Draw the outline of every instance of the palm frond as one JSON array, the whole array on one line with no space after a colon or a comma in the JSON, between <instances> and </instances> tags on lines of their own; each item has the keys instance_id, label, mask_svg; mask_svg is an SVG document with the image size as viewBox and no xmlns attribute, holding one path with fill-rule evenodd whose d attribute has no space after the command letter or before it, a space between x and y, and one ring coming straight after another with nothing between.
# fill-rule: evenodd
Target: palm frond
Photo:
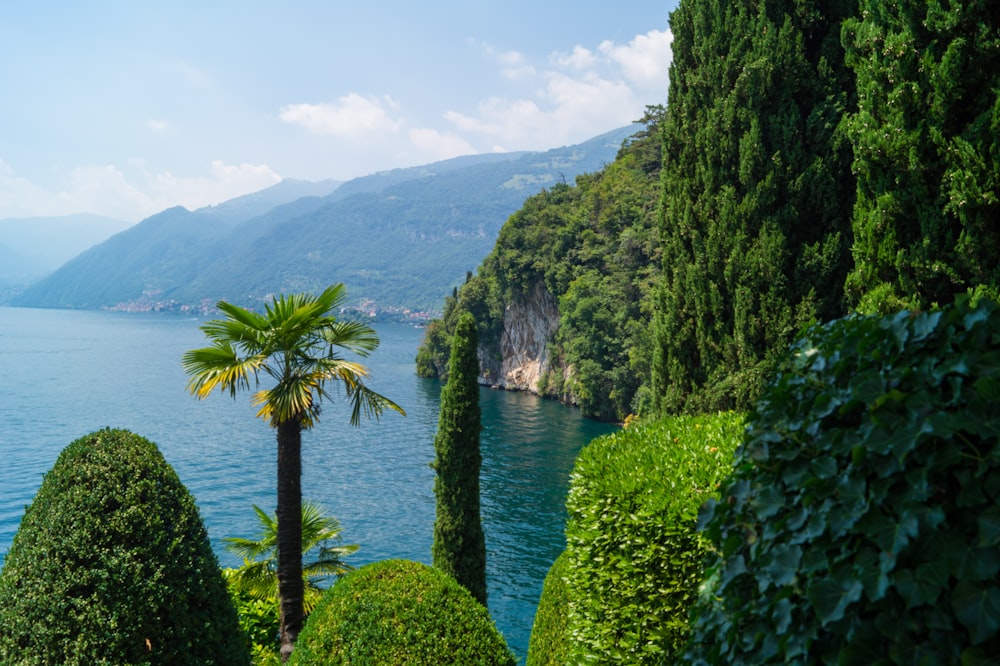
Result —
<instances>
[{"instance_id":1,"label":"palm frond","mask_svg":"<svg viewBox=\"0 0 1000 666\"><path fill-rule=\"evenodd\" d=\"M339 544L342 526L336 518L325 515L322 506L314 502L308 501L302 503L302 549L303 555L316 551L315 558L303 562L303 575L308 588L318 589L319 584L328 578L341 576L354 568L343 560L359 549L358 544ZM257 539L232 537L224 539L227 549L243 557L244 565L231 573L231 580L237 589L255 598L264 599L274 599L276 594L277 518L254 505L261 529Z\"/></svg>"},{"instance_id":2,"label":"palm frond","mask_svg":"<svg viewBox=\"0 0 1000 666\"><path fill-rule=\"evenodd\" d=\"M344 348L361 356L367 356L378 347L380 340L377 332L368 325L358 322L342 322L338 321L323 330L323 340L332 347Z\"/></svg>"},{"instance_id":3,"label":"palm frond","mask_svg":"<svg viewBox=\"0 0 1000 666\"><path fill-rule=\"evenodd\" d=\"M236 391L249 389L251 375L255 378L264 358L257 356L241 359L228 341L217 341L213 346L187 351L182 358L182 366L187 374L193 375L186 388L200 399L207 397L216 388L228 392L235 397Z\"/></svg>"},{"instance_id":4,"label":"palm frond","mask_svg":"<svg viewBox=\"0 0 1000 666\"><path fill-rule=\"evenodd\" d=\"M352 425L360 425L362 412L365 417L379 419L384 409L392 409L405 417L406 413L403 408L388 398L368 388L358 381L353 388L348 388L348 397L352 404L350 421Z\"/></svg>"}]
</instances>

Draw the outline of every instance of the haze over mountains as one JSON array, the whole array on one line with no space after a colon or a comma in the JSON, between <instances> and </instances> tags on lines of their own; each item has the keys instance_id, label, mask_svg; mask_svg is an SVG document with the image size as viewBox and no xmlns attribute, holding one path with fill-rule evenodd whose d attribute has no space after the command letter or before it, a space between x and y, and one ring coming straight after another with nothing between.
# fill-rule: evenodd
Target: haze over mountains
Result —
<instances>
[{"instance_id":1,"label":"haze over mountains","mask_svg":"<svg viewBox=\"0 0 1000 666\"><path fill-rule=\"evenodd\" d=\"M36 280L53 271L72 258L94 245L127 228L130 222L89 214L78 214L65 216L0 219L0 285L24 285Z\"/></svg>"},{"instance_id":2,"label":"haze over mountains","mask_svg":"<svg viewBox=\"0 0 1000 666\"><path fill-rule=\"evenodd\" d=\"M435 309L492 248L502 224L529 197L547 186L598 170L613 160L623 141L639 128L629 125L577 145L542 152L485 154L458 158L420 167L393 170L340 183L285 181L263 191L195 211L177 207L160 212L94 246L9 300L15 305L54 308L160 310L205 310L220 299L251 306L280 291L315 291L335 282L345 282L352 303L387 311Z\"/></svg>"}]
</instances>

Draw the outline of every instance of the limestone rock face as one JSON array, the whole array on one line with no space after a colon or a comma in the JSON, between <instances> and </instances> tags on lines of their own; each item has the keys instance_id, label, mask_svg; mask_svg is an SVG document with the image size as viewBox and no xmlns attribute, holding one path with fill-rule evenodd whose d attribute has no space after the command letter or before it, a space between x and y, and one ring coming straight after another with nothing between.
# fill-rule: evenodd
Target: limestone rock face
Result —
<instances>
[{"instance_id":1,"label":"limestone rock face","mask_svg":"<svg viewBox=\"0 0 1000 666\"><path fill-rule=\"evenodd\" d=\"M529 391L538 394L539 381L548 372L551 362L548 345L559 324L559 315L557 303L544 285L538 283L527 297L508 304L505 311L500 344L501 363L495 381L487 376L487 381L504 389Z\"/></svg>"}]
</instances>

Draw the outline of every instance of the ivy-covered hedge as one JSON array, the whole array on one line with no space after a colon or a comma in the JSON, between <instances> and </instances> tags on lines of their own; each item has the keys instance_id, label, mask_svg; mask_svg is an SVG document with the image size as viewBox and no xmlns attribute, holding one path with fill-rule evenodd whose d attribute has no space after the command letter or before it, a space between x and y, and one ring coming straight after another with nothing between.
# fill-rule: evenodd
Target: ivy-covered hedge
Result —
<instances>
[{"instance_id":1,"label":"ivy-covered hedge","mask_svg":"<svg viewBox=\"0 0 1000 666\"><path fill-rule=\"evenodd\" d=\"M72 442L60 455L22 519L0 575L0 663L7 665L36 664L85 665L178 664L249 664L249 654L232 605L193 498L152 442L124 430L102 430Z\"/></svg>"},{"instance_id":2,"label":"ivy-covered hedge","mask_svg":"<svg viewBox=\"0 0 1000 666\"><path fill-rule=\"evenodd\" d=\"M705 532L719 551L699 603L688 660L696 664L996 664L1000 645L1000 310L986 301L974 308L964 299L942 311L919 313L903 312L888 318L849 318L813 329L793 347L793 353L752 414L746 440L718 502L707 505Z\"/></svg>"},{"instance_id":3,"label":"ivy-covered hedge","mask_svg":"<svg viewBox=\"0 0 1000 666\"><path fill-rule=\"evenodd\" d=\"M572 663L592 662L605 664L668 663L681 651L688 638L688 615L702 580L706 544L695 528L699 509L730 470L733 454L742 434L743 417L733 412L714 415L676 417L652 424L635 426L595 440L580 454L573 473L567 503L567 582L569 598L569 630L573 643Z\"/></svg>"},{"instance_id":4,"label":"ivy-covered hedge","mask_svg":"<svg viewBox=\"0 0 1000 666\"><path fill-rule=\"evenodd\" d=\"M568 632L568 621L569 599L565 581L567 556L564 551L553 563L544 581L530 637L526 665L531 666L564 666L570 662L570 640Z\"/></svg>"},{"instance_id":5,"label":"ivy-covered hedge","mask_svg":"<svg viewBox=\"0 0 1000 666\"><path fill-rule=\"evenodd\" d=\"M349 573L326 592L299 635L290 663L302 665L373 664L384 666L451 664L490 666L513 666L515 660L484 606L475 600L469 592L446 574L420 563L406 560L388 560L367 565Z\"/></svg>"}]
</instances>

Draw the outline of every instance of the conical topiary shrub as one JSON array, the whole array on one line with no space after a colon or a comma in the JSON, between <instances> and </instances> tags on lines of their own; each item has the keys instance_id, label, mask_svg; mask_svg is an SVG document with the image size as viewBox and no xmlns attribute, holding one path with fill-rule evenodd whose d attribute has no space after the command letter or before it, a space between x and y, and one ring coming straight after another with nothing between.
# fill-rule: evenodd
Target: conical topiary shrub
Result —
<instances>
[{"instance_id":1,"label":"conical topiary shrub","mask_svg":"<svg viewBox=\"0 0 1000 666\"><path fill-rule=\"evenodd\" d=\"M101 430L74 441L61 454L25 514L0 574L0 663L8 666L26 664L94 665L169 664L250 664L247 647L193 498L153 443L126 430Z\"/></svg>"}]
</instances>

